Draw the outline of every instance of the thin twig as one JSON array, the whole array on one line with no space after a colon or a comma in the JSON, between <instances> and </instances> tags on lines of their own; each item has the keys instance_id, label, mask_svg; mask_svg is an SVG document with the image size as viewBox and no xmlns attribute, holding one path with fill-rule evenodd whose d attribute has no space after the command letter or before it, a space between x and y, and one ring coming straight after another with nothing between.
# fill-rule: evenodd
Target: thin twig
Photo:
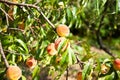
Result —
<instances>
[{"instance_id":1,"label":"thin twig","mask_svg":"<svg viewBox=\"0 0 120 80\"><path fill-rule=\"evenodd\" d=\"M44 14L39 7L37 8L38 12L42 13L41 14L44 18L52 27L54 30L55 27L50 21Z\"/></svg>"},{"instance_id":2,"label":"thin twig","mask_svg":"<svg viewBox=\"0 0 120 80\"><path fill-rule=\"evenodd\" d=\"M0 42L0 52L4 61L4 62L6 66L7 69L9 66L8 62L6 58L3 50L1 40Z\"/></svg>"},{"instance_id":3,"label":"thin twig","mask_svg":"<svg viewBox=\"0 0 120 80\"><path fill-rule=\"evenodd\" d=\"M81 71L83 68L83 62L80 61L77 55L76 54L77 63L79 64Z\"/></svg>"},{"instance_id":4,"label":"thin twig","mask_svg":"<svg viewBox=\"0 0 120 80\"><path fill-rule=\"evenodd\" d=\"M4 50L4 52L10 53L16 55L23 55L15 51L8 50ZM26 56L28 56L28 54L23 54Z\"/></svg>"},{"instance_id":5,"label":"thin twig","mask_svg":"<svg viewBox=\"0 0 120 80\"><path fill-rule=\"evenodd\" d=\"M28 7L26 8L30 11L29 12L28 14L32 14L31 15L39 24L41 24L41 23L40 19L36 18L34 15L32 10Z\"/></svg>"},{"instance_id":6,"label":"thin twig","mask_svg":"<svg viewBox=\"0 0 120 80\"><path fill-rule=\"evenodd\" d=\"M32 28L31 26L30 29L33 35L34 38L35 36L35 34L33 29Z\"/></svg>"},{"instance_id":7,"label":"thin twig","mask_svg":"<svg viewBox=\"0 0 120 80\"><path fill-rule=\"evenodd\" d=\"M24 30L17 28L8 28L8 30L15 30L19 31L24 32Z\"/></svg>"},{"instance_id":8,"label":"thin twig","mask_svg":"<svg viewBox=\"0 0 120 80\"><path fill-rule=\"evenodd\" d=\"M1 3L5 3L11 5L21 6L34 8L37 9L37 10L44 18L54 30L55 27L50 21L44 14L40 8L40 7L32 4L28 4L18 3L12 2L5 0L0 0Z\"/></svg>"},{"instance_id":9,"label":"thin twig","mask_svg":"<svg viewBox=\"0 0 120 80\"><path fill-rule=\"evenodd\" d=\"M7 25L9 25L8 17L13 21L12 17L7 14L5 10L0 7L0 10L6 15Z\"/></svg>"}]
</instances>

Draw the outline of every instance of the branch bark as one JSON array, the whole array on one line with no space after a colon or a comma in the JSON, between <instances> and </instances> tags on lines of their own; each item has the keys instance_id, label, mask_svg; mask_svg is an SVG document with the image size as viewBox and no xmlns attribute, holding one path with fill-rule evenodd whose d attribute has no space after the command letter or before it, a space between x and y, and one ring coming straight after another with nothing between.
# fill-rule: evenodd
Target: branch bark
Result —
<instances>
[{"instance_id":1,"label":"branch bark","mask_svg":"<svg viewBox=\"0 0 120 80\"><path fill-rule=\"evenodd\" d=\"M5 3L9 5L24 6L25 7L35 8L43 17L49 24L54 30L55 26L54 27L53 23L50 22L50 21L45 15L42 11L40 7L32 4L28 4L18 3L12 2L5 0L0 0L0 3Z\"/></svg>"},{"instance_id":2,"label":"branch bark","mask_svg":"<svg viewBox=\"0 0 120 80\"><path fill-rule=\"evenodd\" d=\"M102 49L108 54L114 58L115 58L115 57L111 51L104 45L102 39L100 35L100 30L102 27L102 23L104 19L106 10L107 10L108 5L108 3L109 5L108 0L105 5L107 6L104 8L102 17L101 17L99 25L97 31L96 30L97 41L101 49Z\"/></svg>"},{"instance_id":3,"label":"branch bark","mask_svg":"<svg viewBox=\"0 0 120 80\"><path fill-rule=\"evenodd\" d=\"M66 80L68 80L69 73L69 69L67 65L66 74Z\"/></svg>"},{"instance_id":4,"label":"branch bark","mask_svg":"<svg viewBox=\"0 0 120 80\"><path fill-rule=\"evenodd\" d=\"M0 7L0 10L5 14L6 18L7 26L9 26L9 24L8 17L13 21L12 17L11 17L7 14L5 10Z\"/></svg>"},{"instance_id":5,"label":"branch bark","mask_svg":"<svg viewBox=\"0 0 120 80\"><path fill-rule=\"evenodd\" d=\"M6 58L3 50L1 40L0 42L0 52L4 61L4 62L6 66L7 69L9 66L8 62Z\"/></svg>"}]
</instances>

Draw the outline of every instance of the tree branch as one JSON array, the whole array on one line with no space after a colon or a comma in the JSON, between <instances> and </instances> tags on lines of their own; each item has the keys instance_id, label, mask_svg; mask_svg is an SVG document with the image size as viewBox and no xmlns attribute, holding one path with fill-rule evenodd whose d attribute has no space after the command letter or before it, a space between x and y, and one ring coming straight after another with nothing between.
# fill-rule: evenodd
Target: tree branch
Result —
<instances>
[{"instance_id":1,"label":"tree branch","mask_svg":"<svg viewBox=\"0 0 120 80\"><path fill-rule=\"evenodd\" d=\"M98 43L101 49L102 49L107 53L114 58L115 58L115 57L111 51L103 44L100 34L100 30L102 27L102 23L104 19L106 10L107 10L108 5L108 3L109 5L108 0L105 5L106 5L106 6L103 11L103 14L100 20L98 28L96 32L97 40Z\"/></svg>"},{"instance_id":2,"label":"tree branch","mask_svg":"<svg viewBox=\"0 0 120 80\"><path fill-rule=\"evenodd\" d=\"M11 17L7 14L5 10L0 7L0 10L5 14L6 18L7 26L9 26L9 24L8 17L13 21L12 17Z\"/></svg>"},{"instance_id":3,"label":"tree branch","mask_svg":"<svg viewBox=\"0 0 120 80\"><path fill-rule=\"evenodd\" d=\"M44 14L40 8L40 7L37 6L32 4L28 4L18 3L12 2L5 0L0 0L0 3L5 3L11 5L21 6L34 8L38 11L49 24L54 30L55 27L50 21Z\"/></svg>"},{"instance_id":4,"label":"tree branch","mask_svg":"<svg viewBox=\"0 0 120 80\"><path fill-rule=\"evenodd\" d=\"M1 42L0 40L0 52L5 63L7 69L9 66L9 65L4 53Z\"/></svg>"},{"instance_id":5,"label":"tree branch","mask_svg":"<svg viewBox=\"0 0 120 80\"><path fill-rule=\"evenodd\" d=\"M76 54L77 64L79 64L80 68L80 72L83 68L83 62L79 60L78 56Z\"/></svg>"},{"instance_id":6,"label":"tree branch","mask_svg":"<svg viewBox=\"0 0 120 80\"><path fill-rule=\"evenodd\" d=\"M66 74L66 80L68 80L69 73L69 69L67 65Z\"/></svg>"}]
</instances>

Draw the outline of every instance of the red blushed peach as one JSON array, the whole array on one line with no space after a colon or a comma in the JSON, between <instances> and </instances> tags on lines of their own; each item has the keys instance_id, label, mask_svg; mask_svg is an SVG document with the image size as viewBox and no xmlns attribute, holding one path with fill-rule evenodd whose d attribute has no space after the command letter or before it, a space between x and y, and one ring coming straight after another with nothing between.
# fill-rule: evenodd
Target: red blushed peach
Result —
<instances>
[{"instance_id":1,"label":"red blushed peach","mask_svg":"<svg viewBox=\"0 0 120 80\"><path fill-rule=\"evenodd\" d=\"M6 75L9 80L17 80L22 76L22 72L20 68L17 66L9 66L6 72Z\"/></svg>"},{"instance_id":2,"label":"red blushed peach","mask_svg":"<svg viewBox=\"0 0 120 80\"><path fill-rule=\"evenodd\" d=\"M52 56L57 54L57 50L55 49L55 45L56 44L52 43L47 46L47 50L48 54Z\"/></svg>"},{"instance_id":3,"label":"red blushed peach","mask_svg":"<svg viewBox=\"0 0 120 80\"><path fill-rule=\"evenodd\" d=\"M33 69L37 64L37 60L34 59L34 57L31 57L27 59L26 64L30 69Z\"/></svg>"},{"instance_id":4,"label":"red blushed peach","mask_svg":"<svg viewBox=\"0 0 120 80\"><path fill-rule=\"evenodd\" d=\"M120 59L115 59L113 62L113 66L115 70L120 70Z\"/></svg>"},{"instance_id":5,"label":"red blushed peach","mask_svg":"<svg viewBox=\"0 0 120 80\"><path fill-rule=\"evenodd\" d=\"M65 51L70 44L68 41L67 42L65 38L66 37L59 37L59 38L55 40L55 47L57 50L59 46L62 42L63 44L61 49L63 49L60 51ZM64 41L66 41L66 43L64 45Z\"/></svg>"},{"instance_id":6,"label":"red blushed peach","mask_svg":"<svg viewBox=\"0 0 120 80\"><path fill-rule=\"evenodd\" d=\"M57 26L56 31L59 36L63 37L68 36L70 32L69 27L68 27L65 25L61 24Z\"/></svg>"},{"instance_id":7,"label":"red blushed peach","mask_svg":"<svg viewBox=\"0 0 120 80\"><path fill-rule=\"evenodd\" d=\"M60 43L63 43L65 41L65 37L60 37L56 39L55 42L55 48L57 49Z\"/></svg>"}]
</instances>

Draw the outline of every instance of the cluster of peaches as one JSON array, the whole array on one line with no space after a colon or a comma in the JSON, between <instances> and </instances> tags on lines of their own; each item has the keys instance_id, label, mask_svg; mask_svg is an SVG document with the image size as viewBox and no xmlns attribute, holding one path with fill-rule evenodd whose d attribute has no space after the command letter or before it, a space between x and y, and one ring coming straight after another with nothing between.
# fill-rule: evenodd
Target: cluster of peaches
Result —
<instances>
[{"instance_id":1,"label":"cluster of peaches","mask_svg":"<svg viewBox=\"0 0 120 80\"><path fill-rule=\"evenodd\" d=\"M59 25L56 29L57 34L60 36L55 42L56 43L52 43L47 46L47 51L49 55L56 55L57 53L57 49L59 45L60 44L66 40L66 38L65 37L69 35L69 31L70 32L68 27L65 25ZM22 70L17 66L9 66L6 72L6 75L9 80L17 80L21 78L22 74ZM36 61L34 57L29 57L26 61L26 65L31 69L33 69L37 64L37 59ZM62 47L62 51L63 51L67 48L68 44L68 43L63 46L65 47Z\"/></svg>"},{"instance_id":2,"label":"cluster of peaches","mask_svg":"<svg viewBox=\"0 0 120 80\"><path fill-rule=\"evenodd\" d=\"M55 43L50 43L47 47L47 53L51 56L57 55L56 56L58 55L59 56L58 54L59 50L63 52L69 47L67 46L70 46L69 40L65 38L69 35L70 31L69 28L65 25L61 24L56 27L56 31L59 37L53 42ZM58 62L59 62L61 58L62 57L60 57L55 60Z\"/></svg>"},{"instance_id":3,"label":"cluster of peaches","mask_svg":"<svg viewBox=\"0 0 120 80\"><path fill-rule=\"evenodd\" d=\"M60 37L56 39L54 43L50 43L47 47L47 51L49 55L54 56L52 55L57 55L58 53L58 49L61 44L65 42L64 46L63 44L61 50L61 51L65 51L70 44L69 42L66 42L67 38L66 40L66 36L68 36L70 32L69 28L65 25L58 25L56 29L57 34L60 36ZM6 72L6 75L9 80L16 80L20 79L20 78L22 75L22 70L17 66L9 66ZM37 60L34 59L34 57L29 57L26 61L26 65L31 69L33 69L37 64ZM113 62L113 67L115 70L119 70L120 72L120 59L115 59ZM107 69L109 68L105 65L102 65L101 68L102 73L106 73L106 69ZM82 76L82 74L80 73L78 73L77 80L81 80ZM57 61L60 61L60 59L57 59Z\"/></svg>"},{"instance_id":4,"label":"cluster of peaches","mask_svg":"<svg viewBox=\"0 0 120 80\"><path fill-rule=\"evenodd\" d=\"M22 70L17 66L9 66L6 72L6 77L7 75L8 80L19 80L21 78L22 74ZM33 57L29 57L26 61L26 66L27 64L28 68L33 69L37 64L37 59L36 61Z\"/></svg>"}]
</instances>

